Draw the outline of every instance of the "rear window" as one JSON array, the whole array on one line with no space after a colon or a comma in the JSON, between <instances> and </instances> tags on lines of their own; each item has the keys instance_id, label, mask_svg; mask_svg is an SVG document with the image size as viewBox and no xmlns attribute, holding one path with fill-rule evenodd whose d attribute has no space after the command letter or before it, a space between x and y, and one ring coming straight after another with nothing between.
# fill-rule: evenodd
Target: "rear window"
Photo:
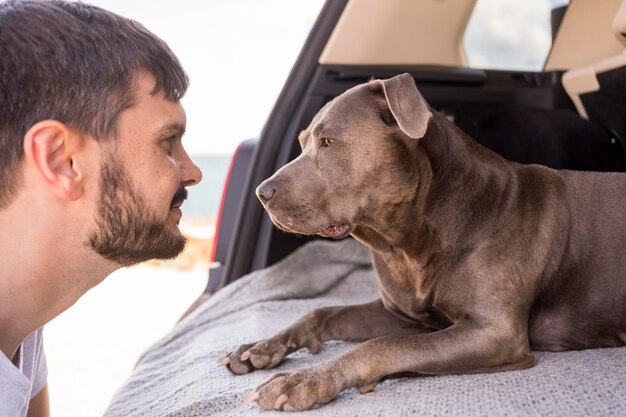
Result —
<instances>
[{"instance_id":1,"label":"rear window","mask_svg":"<svg viewBox=\"0 0 626 417\"><path fill-rule=\"evenodd\" d=\"M475 68L541 71L550 50L552 43L551 10L568 5L569 0L477 0L465 32L463 43L469 66Z\"/></svg>"}]
</instances>

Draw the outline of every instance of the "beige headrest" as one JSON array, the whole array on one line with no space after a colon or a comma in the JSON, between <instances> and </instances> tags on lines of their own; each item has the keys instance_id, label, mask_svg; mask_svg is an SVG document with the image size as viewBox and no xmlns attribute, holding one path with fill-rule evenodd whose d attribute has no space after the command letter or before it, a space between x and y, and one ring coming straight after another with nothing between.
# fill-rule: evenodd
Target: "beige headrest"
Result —
<instances>
[{"instance_id":1,"label":"beige headrest","mask_svg":"<svg viewBox=\"0 0 626 417\"><path fill-rule=\"evenodd\" d=\"M422 64L456 66L468 66L462 43L463 34L477 0L349 0L319 60L320 64L351 65L418 65Z\"/></svg>"},{"instance_id":2,"label":"beige headrest","mask_svg":"<svg viewBox=\"0 0 626 417\"><path fill-rule=\"evenodd\" d=\"M613 21L613 31L616 36L621 43L626 46L626 0L623 0L621 4Z\"/></svg>"},{"instance_id":3,"label":"beige headrest","mask_svg":"<svg viewBox=\"0 0 626 417\"><path fill-rule=\"evenodd\" d=\"M620 20L617 16L623 16L626 12L624 4L626 0L603 0L599 1L587 0L571 0L564 16L545 65L545 70L565 70L592 65L602 60L620 53L624 51L623 38L620 34L620 42L615 38L615 30L611 30L611 22L620 21L622 30L624 26L624 16Z\"/></svg>"}]
</instances>

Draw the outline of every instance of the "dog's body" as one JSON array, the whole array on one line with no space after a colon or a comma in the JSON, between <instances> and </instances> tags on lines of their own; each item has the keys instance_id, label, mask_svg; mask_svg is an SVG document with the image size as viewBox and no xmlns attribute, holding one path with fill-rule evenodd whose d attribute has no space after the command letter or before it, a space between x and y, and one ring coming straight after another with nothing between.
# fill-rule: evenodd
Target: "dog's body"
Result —
<instances>
[{"instance_id":1,"label":"dog's body","mask_svg":"<svg viewBox=\"0 0 626 417\"><path fill-rule=\"evenodd\" d=\"M257 193L276 225L288 231L340 238L350 234L371 248L382 299L363 305L315 310L275 336L256 344L243 345L221 362L237 374L276 366L286 355L304 346L316 353L327 339L367 341L337 359L297 373L276 375L249 396L264 409L302 410L325 404L346 388L355 387L370 392L382 379L399 374L439 374L523 369L535 363L532 349L563 350L626 345L626 174L558 171L541 166L513 164L479 145L425 103L408 73L385 81L378 80L353 88L325 106L299 138L304 153L258 187Z\"/></svg>"}]
</instances>

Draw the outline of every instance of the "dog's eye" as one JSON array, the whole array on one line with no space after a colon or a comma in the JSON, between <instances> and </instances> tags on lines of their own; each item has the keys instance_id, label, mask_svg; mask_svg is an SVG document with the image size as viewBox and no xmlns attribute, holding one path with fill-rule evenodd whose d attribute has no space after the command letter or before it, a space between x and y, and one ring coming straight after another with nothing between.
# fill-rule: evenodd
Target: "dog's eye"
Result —
<instances>
[{"instance_id":1,"label":"dog's eye","mask_svg":"<svg viewBox=\"0 0 626 417\"><path fill-rule=\"evenodd\" d=\"M328 138L322 138L321 141L321 145L322 147L326 147L330 146L330 144L335 140Z\"/></svg>"}]
</instances>

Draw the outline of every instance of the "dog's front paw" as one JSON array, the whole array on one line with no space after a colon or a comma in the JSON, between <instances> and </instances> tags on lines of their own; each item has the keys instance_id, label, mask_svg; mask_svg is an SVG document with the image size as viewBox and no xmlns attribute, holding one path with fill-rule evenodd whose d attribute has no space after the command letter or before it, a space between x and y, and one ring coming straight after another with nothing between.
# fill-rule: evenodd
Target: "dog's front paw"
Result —
<instances>
[{"instance_id":1,"label":"dog's front paw","mask_svg":"<svg viewBox=\"0 0 626 417\"><path fill-rule=\"evenodd\" d=\"M248 344L242 345L235 351L220 360L221 364L227 366L234 374L246 374L258 369L270 369L278 365L290 351L292 351L297 347L295 343L288 339L284 341L277 337L252 344Z\"/></svg>"},{"instance_id":2,"label":"dog's front paw","mask_svg":"<svg viewBox=\"0 0 626 417\"><path fill-rule=\"evenodd\" d=\"M292 373L282 373L274 375L248 395L245 401L249 403L256 402L264 410L300 411L317 408L331 401L341 390L342 383L332 376L331 372L312 368Z\"/></svg>"},{"instance_id":3,"label":"dog's front paw","mask_svg":"<svg viewBox=\"0 0 626 417\"><path fill-rule=\"evenodd\" d=\"M285 356L302 347L306 347L313 353L318 353L322 347L322 343L315 337L310 335L300 336L292 336L288 333L281 333L269 339L261 341L255 344L249 344L241 345L237 350L222 358L220 358L219 363L226 366L235 374L246 374L258 369L271 369L281 363Z\"/></svg>"},{"instance_id":4,"label":"dog's front paw","mask_svg":"<svg viewBox=\"0 0 626 417\"><path fill-rule=\"evenodd\" d=\"M253 365L246 354L244 357L243 354L256 344L244 344L231 353L219 359L218 363L225 366L232 372L235 374L241 375L249 373L257 369Z\"/></svg>"}]
</instances>

